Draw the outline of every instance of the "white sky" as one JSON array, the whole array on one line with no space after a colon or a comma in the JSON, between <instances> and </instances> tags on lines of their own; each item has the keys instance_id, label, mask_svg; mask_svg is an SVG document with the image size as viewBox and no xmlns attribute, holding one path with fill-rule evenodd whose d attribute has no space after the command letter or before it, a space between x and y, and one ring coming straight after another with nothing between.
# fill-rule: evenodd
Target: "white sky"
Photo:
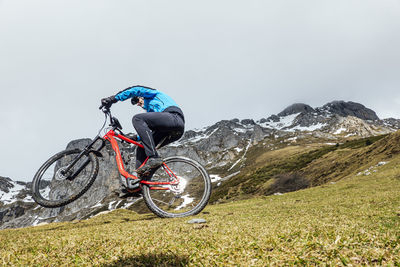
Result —
<instances>
[{"instance_id":1,"label":"white sky","mask_svg":"<svg viewBox=\"0 0 400 267\"><path fill-rule=\"evenodd\" d=\"M63 149L70 140L85 137L94 137L103 122L103 115L98 109L100 99L132 85L140 84L160 89L174 98L185 112L188 130L210 125L222 119L243 118L260 119L279 112L293 102L303 102L315 107L334 100L342 100L359 102L376 111L381 118L392 117L400 118L400 0L241 0L204 0L200 1L180 0L161 1L149 0L0 0L0 123L1 127L0 156L0 176L8 176L15 180L31 180L38 167L53 154ZM116 104L113 114L120 118L126 132L132 131L131 116L140 109L131 107L127 102Z\"/></svg>"}]
</instances>

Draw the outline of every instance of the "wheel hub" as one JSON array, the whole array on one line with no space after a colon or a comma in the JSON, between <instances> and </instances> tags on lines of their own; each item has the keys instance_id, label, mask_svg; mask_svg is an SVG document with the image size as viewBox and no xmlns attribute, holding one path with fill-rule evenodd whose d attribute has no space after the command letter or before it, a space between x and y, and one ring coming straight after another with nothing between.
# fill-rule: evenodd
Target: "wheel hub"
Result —
<instances>
[{"instance_id":1,"label":"wheel hub","mask_svg":"<svg viewBox=\"0 0 400 267\"><path fill-rule=\"evenodd\" d=\"M170 190L174 193L178 195L183 193L185 189L187 184L187 180L186 179L182 177L178 177L178 183L176 185L172 185L170 186Z\"/></svg>"},{"instance_id":2,"label":"wheel hub","mask_svg":"<svg viewBox=\"0 0 400 267\"><path fill-rule=\"evenodd\" d=\"M62 181L68 178L68 175L65 175L68 173L65 173L66 167L62 167L58 169L55 175L55 179L59 181Z\"/></svg>"}]
</instances>

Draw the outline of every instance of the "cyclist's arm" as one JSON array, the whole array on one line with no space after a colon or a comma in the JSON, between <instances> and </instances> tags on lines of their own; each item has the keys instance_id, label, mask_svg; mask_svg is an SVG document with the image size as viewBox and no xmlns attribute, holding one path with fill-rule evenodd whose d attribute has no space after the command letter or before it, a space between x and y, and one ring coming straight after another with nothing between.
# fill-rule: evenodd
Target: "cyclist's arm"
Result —
<instances>
[{"instance_id":1,"label":"cyclist's arm","mask_svg":"<svg viewBox=\"0 0 400 267\"><path fill-rule=\"evenodd\" d=\"M137 97L152 98L157 95L158 90L150 89L145 87L139 86L134 86L120 92L116 95L115 94L115 99L119 101L123 101L130 98L137 96Z\"/></svg>"}]
</instances>

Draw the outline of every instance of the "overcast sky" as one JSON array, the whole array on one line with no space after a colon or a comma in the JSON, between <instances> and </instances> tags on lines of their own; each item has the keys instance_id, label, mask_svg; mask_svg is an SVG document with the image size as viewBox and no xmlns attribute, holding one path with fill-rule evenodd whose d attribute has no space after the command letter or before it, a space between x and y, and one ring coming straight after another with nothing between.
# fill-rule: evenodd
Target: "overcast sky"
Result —
<instances>
[{"instance_id":1,"label":"overcast sky","mask_svg":"<svg viewBox=\"0 0 400 267\"><path fill-rule=\"evenodd\" d=\"M342 100L359 102L376 111L379 117L400 117L400 0L204 0L200 1L180 0L117 0L0 0L0 123L1 127L0 152L0 175L28 182L43 162L53 154L63 149L70 140L85 137L94 137L103 123L103 115L98 109L101 98L111 95L129 86L139 84L157 88L172 96L185 112L188 129L205 127L223 119L244 118L260 119L279 112L293 102L303 102L315 107L334 100ZM140 110L127 102L115 104L114 115L120 118L126 132L132 131L131 116Z\"/></svg>"}]
</instances>

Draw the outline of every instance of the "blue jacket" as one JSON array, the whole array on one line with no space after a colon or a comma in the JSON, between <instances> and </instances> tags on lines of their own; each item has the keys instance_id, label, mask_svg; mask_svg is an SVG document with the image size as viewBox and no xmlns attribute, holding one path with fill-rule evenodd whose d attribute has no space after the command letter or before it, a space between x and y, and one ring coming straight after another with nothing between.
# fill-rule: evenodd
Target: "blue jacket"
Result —
<instances>
[{"instance_id":1,"label":"blue jacket","mask_svg":"<svg viewBox=\"0 0 400 267\"><path fill-rule=\"evenodd\" d=\"M130 98L135 97L144 97L144 104L143 108L148 112L162 112L167 108L172 106L179 107L173 99L164 93L155 89L150 88L141 86L133 86L122 91L115 95L115 99L119 101L123 101Z\"/></svg>"}]
</instances>

